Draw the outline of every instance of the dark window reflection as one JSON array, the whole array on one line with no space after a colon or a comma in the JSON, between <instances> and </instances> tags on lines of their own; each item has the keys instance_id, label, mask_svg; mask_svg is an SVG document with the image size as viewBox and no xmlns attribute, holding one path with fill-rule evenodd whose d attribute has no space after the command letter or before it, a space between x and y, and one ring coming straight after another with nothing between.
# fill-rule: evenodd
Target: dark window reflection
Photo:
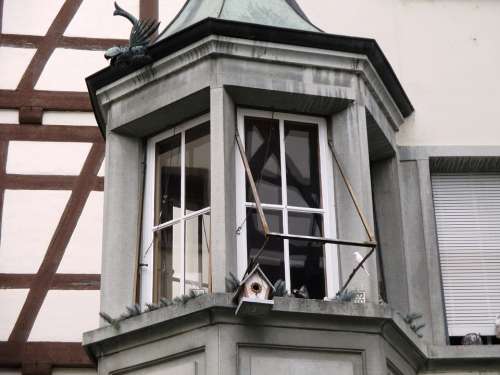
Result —
<instances>
[{"instance_id":1,"label":"dark window reflection","mask_svg":"<svg viewBox=\"0 0 500 375\"><path fill-rule=\"evenodd\" d=\"M318 136L318 129L316 125L291 122L285 122L285 141L286 161L287 195L288 205L295 206L320 208L320 182L319 159Z\"/></svg>"},{"instance_id":2,"label":"dark window reflection","mask_svg":"<svg viewBox=\"0 0 500 375\"><path fill-rule=\"evenodd\" d=\"M245 147L253 177L256 183L260 199L262 203L275 204L281 204L282 200L281 193L281 186L279 128L279 120L245 117ZM247 195L246 199L250 202L254 201L250 187L247 178L246 189Z\"/></svg>"},{"instance_id":3,"label":"dark window reflection","mask_svg":"<svg viewBox=\"0 0 500 375\"><path fill-rule=\"evenodd\" d=\"M179 134L158 143L156 147L157 158L156 159L156 180L157 185L155 189L156 194L155 205L155 223L157 224L169 221L182 215L180 211L181 205L181 157L180 153L181 145L181 135Z\"/></svg>"},{"instance_id":4,"label":"dark window reflection","mask_svg":"<svg viewBox=\"0 0 500 375\"><path fill-rule=\"evenodd\" d=\"M291 285L292 290L305 286L309 294L309 298L316 299L322 299L325 295L325 277L324 246L318 243L310 241L290 240L289 243L290 267ZM289 228L289 233L297 235L305 235L319 237L323 236L322 214L316 214L289 212L288 216Z\"/></svg>"},{"instance_id":5,"label":"dark window reflection","mask_svg":"<svg viewBox=\"0 0 500 375\"><path fill-rule=\"evenodd\" d=\"M258 261L263 271L273 284L279 279L285 280L284 261L284 255L283 240L279 239L270 239L267 243ZM249 263L261 248L265 240L264 233L259 220L258 215L255 209L247 208L247 251ZM282 213L278 211L265 211L265 215L271 231L281 233L283 232L282 225Z\"/></svg>"},{"instance_id":6,"label":"dark window reflection","mask_svg":"<svg viewBox=\"0 0 500 375\"><path fill-rule=\"evenodd\" d=\"M210 143L209 124L207 123L186 131L185 136L185 165L186 193L185 200L186 214L210 206Z\"/></svg>"}]
</instances>

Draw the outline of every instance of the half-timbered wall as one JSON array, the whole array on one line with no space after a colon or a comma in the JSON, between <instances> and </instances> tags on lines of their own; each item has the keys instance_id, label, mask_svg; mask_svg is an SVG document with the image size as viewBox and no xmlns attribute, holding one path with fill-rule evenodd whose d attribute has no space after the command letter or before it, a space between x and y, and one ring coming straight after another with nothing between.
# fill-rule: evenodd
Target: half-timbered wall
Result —
<instances>
[{"instance_id":1,"label":"half-timbered wall","mask_svg":"<svg viewBox=\"0 0 500 375\"><path fill-rule=\"evenodd\" d=\"M67 375L91 374L96 371L81 347L81 333L98 325L104 173L104 144L92 113L84 78L107 65L102 52L111 46L126 44L131 25L123 18L112 17L113 0L0 0L0 279L0 373L16 375L24 373ZM143 17L158 17L158 0L121 0L119 5ZM171 18L183 1L174 1L161 7L165 17Z\"/></svg>"}]
</instances>

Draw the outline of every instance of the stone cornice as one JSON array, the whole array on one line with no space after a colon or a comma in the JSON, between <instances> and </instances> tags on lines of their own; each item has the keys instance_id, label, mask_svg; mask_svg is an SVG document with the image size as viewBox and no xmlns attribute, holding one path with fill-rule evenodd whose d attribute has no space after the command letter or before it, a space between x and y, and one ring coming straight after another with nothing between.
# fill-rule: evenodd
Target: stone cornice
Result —
<instances>
[{"instance_id":1,"label":"stone cornice","mask_svg":"<svg viewBox=\"0 0 500 375\"><path fill-rule=\"evenodd\" d=\"M154 82L207 58L221 56L232 58L275 63L285 65L293 65L353 73L361 77L376 100L381 106L393 128L397 130L403 119L413 110L410 103L403 110L400 104L395 103L404 99L394 97L395 91L387 87L388 75L381 76L381 72L387 72L379 67L381 58L374 64L372 53L367 47L351 48L357 53L314 46L295 45L273 41L264 41L253 38L243 38L243 34L238 37L211 34L178 48L165 48L175 43L164 46L154 46L162 52L157 52L152 67L139 67L122 70L111 67L95 74L87 79L87 83L98 121L104 132L106 125L106 106L123 97L154 83ZM327 37L345 39L349 37L340 37L321 33L321 38ZM358 44L362 41L370 45L369 40L355 38ZM394 75L395 86L400 87ZM401 91L403 97L407 100L406 95ZM159 44L168 42L169 38ZM219 21L213 20L217 26Z\"/></svg>"}]
</instances>

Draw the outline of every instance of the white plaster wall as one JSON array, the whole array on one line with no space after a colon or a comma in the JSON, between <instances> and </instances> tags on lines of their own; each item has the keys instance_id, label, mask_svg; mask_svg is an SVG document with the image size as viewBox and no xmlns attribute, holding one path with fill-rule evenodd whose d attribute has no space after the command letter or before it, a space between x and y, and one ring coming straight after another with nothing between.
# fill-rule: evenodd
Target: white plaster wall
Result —
<instances>
[{"instance_id":1,"label":"white plaster wall","mask_svg":"<svg viewBox=\"0 0 500 375\"><path fill-rule=\"evenodd\" d=\"M22 371L17 369L0 369L0 375L22 375Z\"/></svg>"},{"instance_id":2,"label":"white plaster wall","mask_svg":"<svg viewBox=\"0 0 500 375\"><path fill-rule=\"evenodd\" d=\"M500 140L500 127L497 120L500 116L500 70L497 65L500 55L500 2L487 0L444 0L440 1L426 0L297 0L312 21L327 32L331 33L375 38L384 51L414 106L417 111L406 121L398 135L398 142L403 145L498 145Z\"/></svg>"},{"instance_id":3,"label":"white plaster wall","mask_svg":"<svg viewBox=\"0 0 500 375\"><path fill-rule=\"evenodd\" d=\"M62 6L65 0L43 0L43 6L41 6L42 1L38 0L4 0L3 16L2 23L2 33L37 35L45 35L50 25Z\"/></svg>"},{"instance_id":4,"label":"white plaster wall","mask_svg":"<svg viewBox=\"0 0 500 375\"><path fill-rule=\"evenodd\" d=\"M13 328L24 303L29 290L27 289L0 289L0 310L0 341L7 341L10 334ZM0 375L11 375L11 374L0 372Z\"/></svg>"},{"instance_id":5,"label":"white plaster wall","mask_svg":"<svg viewBox=\"0 0 500 375\"><path fill-rule=\"evenodd\" d=\"M2 215L0 241L0 273L36 273L42 261L65 206L70 195L70 191L55 191L5 190L4 203Z\"/></svg>"},{"instance_id":6,"label":"white plaster wall","mask_svg":"<svg viewBox=\"0 0 500 375\"><path fill-rule=\"evenodd\" d=\"M36 90L74 91L86 91L85 78L108 65L107 61L105 60L103 51L95 51L57 48L52 54L39 79L35 86Z\"/></svg>"},{"instance_id":7,"label":"white plaster wall","mask_svg":"<svg viewBox=\"0 0 500 375\"><path fill-rule=\"evenodd\" d=\"M14 174L60 175L76 175L80 174L81 169L91 147L91 143L65 142L47 142L25 141L9 141L8 157L6 168L7 173Z\"/></svg>"},{"instance_id":8,"label":"white plaster wall","mask_svg":"<svg viewBox=\"0 0 500 375\"><path fill-rule=\"evenodd\" d=\"M44 111L43 115L42 124L49 125L67 125L90 126L98 126L94 115L92 112L82 112L60 111Z\"/></svg>"},{"instance_id":9,"label":"white plaster wall","mask_svg":"<svg viewBox=\"0 0 500 375\"><path fill-rule=\"evenodd\" d=\"M81 341L83 332L98 328L99 318L99 291L50 290L46 297L32 329L28 341L46 341L69 342L77 342Z\"/></svg>"},{"instance_id":10,"label":"white plaster wall","mask_svg":"<svg viewBox=\"0 0 500 375\"><path fill-rule=\"evenodd\" d=\"M159 14L159 19L161 22L160 26L160 30L163 30L181 9L185 2L185 0L159 0L159 8L158 6Z\"/></svg>"},{"instance_id":11,"label":"white plaster wall","mask_svg":"<svg viewBox=\"0 0 500 375\"><path fill-rule=\"evenodd\" d=\"M18 84L21 79L35 52L35 49L25 48L4 47L0 47L0 89L8 89L12 90L17 88Z\"/></svg>"},{"instance_id":12,"label":"white plaster wall","mask_svg":"<svg viewBox=\"0 0 500 375\"><path fill-rule=\"evenodd\" d=\"M66 249L65 253L57 272L60 273L78 273L99 274L101 270L102 227L103 223L103 192L91 192L75 229Z\"/></svg>"},{"instance_id":13,"label":"white plaster wall","mask_svg":"<svg viewBox=\"0 0 500 375\"><path fill-rule=\"evenodd\" d=\"M0 123L9 124L18 124L19 122L19 117L18 110L4 109L0 109Z\"/></svg>"},{"instance_id":14,"label":"white plaster wall","mask_svg":"<svg viewBox=\"0 0 500 375\"><path fill-rule=\"evenodd\" d=\"M104 177L105 175L105 166L106 162L105 159L104 159L99 170L97 175L100 177Z\"/></svg>"},{"instance_id":15,"label":"white plaster wall","mask_svg":"<svg viewBox=\"0 0 500 375\"><path fill-rule=\"evenodd\" d=\"M69 36L82 36L100 38L117 38L128 39L130 32L131 23L123 17L112 16L114 9L113 0L84 0L78 11L68 27L64 35ZM135 15L139 15L139 0L119 0L118 4L123 8Z\"/></svg>"}]
</instances>

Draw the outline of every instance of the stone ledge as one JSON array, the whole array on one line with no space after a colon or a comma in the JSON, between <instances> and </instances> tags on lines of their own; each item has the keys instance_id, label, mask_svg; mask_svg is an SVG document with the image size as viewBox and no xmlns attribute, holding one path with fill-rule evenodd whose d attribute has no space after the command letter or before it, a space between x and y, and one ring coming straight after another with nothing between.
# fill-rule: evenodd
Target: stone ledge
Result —
<instances>
[{"instance_id":1,"label":"stone ledge","mask_svg":"<svg viewBox=\"0 0 500 375\"><path fill-rule=\"evenodd\" d=\"M275 297L272 312L264 317L251 318L234 316L236 306L231 302L232 294L211 294L201 296L181 304L163 308L124 320L117 329L109 325L83 334L83 344L89 353L95 358L103 354L103 348L109 343L118 342L115 340L141 336L145 338L153 332L157 335L163 331L168 332L175 326L175 330L180 330L186 319L200 322L185 329L187 331L209 325L228 324L249 325L287 328L320 329L327 331L346 331L354 333L368 333L380 335L389 345L423 369L448 369L464 364L472 368L494 368L500 364L500 346L437 346L427 344L414 333L397 313L387 305L343 303L339 302Z\"/></svg>"},{"instance_id":2,"label":"stone ledge","mask_svg":"<svg viewBox=\"0 0 500 375\"><path fill-rule=\"evenodd\" d=\"M234 317L235 305L231 302L232 294L211 294L198 297L185 303L163 308L126 319L116 328L108 325L84 334L83 339L83 345L91 351L93 346L122 337L161 327L178 320L198 314L208 313L210 324L236 324L249 325L294 327L343 331L378 333L389 341L407 341L407 346L413 349L423 357L426 352L426 347L418 337L390 307L371 303L360 304L315 300L275 297L274 306L270 315L263 318Z\"/></svg>"}]
</instances>

